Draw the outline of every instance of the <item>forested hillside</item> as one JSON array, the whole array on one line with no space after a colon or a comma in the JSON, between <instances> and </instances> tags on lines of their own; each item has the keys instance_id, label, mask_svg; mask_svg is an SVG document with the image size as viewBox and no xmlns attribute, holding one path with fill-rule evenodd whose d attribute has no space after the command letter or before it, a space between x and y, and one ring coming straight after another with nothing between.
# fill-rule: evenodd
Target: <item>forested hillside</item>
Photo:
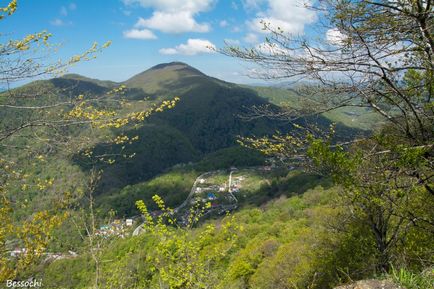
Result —
<instances>
[{"instance_id":1,"label":"forested hillside","mask_svg":"<svg viewBox=\"0 0 434 289\"><path fill-rule=\"evenodd\" d=\"M129 113L132 109L146 109L156 103L176 97L181 98L173 109L151 116L145 123L133 126L127 125L117 132L113 130L100 131L96 134L84 128L80 129L74 128L74 133L84 137L92 136L90 145L71 155L64 152L53 152L50 157L51 168L33 177L43 179L49 179L56 175L55 171L60 169L58 158L62 159L62 165L78 166L84 174L93 169L103 169L101 179L96 189L96 195L110 194L120 191L124 186L136 184L150 179L177 164L200 161L206 155L222 149L238 146L237 141L239 137L271 135L276 132L287 133L292 127L287 122L276 119L259 118L254 120L243 119L253 107L269 106L273 111L279 111L279 106L270 103L253 89L241 87L212 78L183 63L175 62L156 66L122 83L95 80L76 75L67 75L63 77L31 83L12 92L19 94L36 91L42 96L37 99L27 99L25 103L16 103L22 105L34 105L54 103L83 95L84 99L97 99L103 97L109 106L117 110L121 116ZM367 131L348 127L341 122L338 126L340 139L350 139ZM310 123L326 130L332 121L325 117L320 116L297 120L299 124ZM122 84L126 87L121 96L106 94ZM14 123L19 122L20 112L7 110L14 115L4 117ZM125 142L113 142L108 139L120 136L136 140ZM31 143L26 144L36 151L47 149L28 139ZM20 150L14 152L8 148L8 155L15 157L20 155ZM109 161L99 159L104 155L112 156ZM289 91L276 91L290 96L293 94ZM116 102L121 98L125 102L121 105ZM242 166L250 163L241 160ZM223 162L221 167L215 169L228 167ZM5 122L1 124L7 127L9 123ZM12 143L17 143L17 139L12 139ZM77 183L81 181L78 173ZM269 91L272 98L273 89Z\"/></svg>"},{"instance_id":2,"label":"forested hillside","mask_svg":"<svg viewBox=\"0 0 434 289\"><path fill-rule=\"evenodd\" d=\"M143 49L138 42L114 47L121 59L99 60L112 43L95 44L60 61L56 54L62 45L51 44L53 35L46 30L18 36L46 16L37 14L12 23L19 28L0 33L0 288L19 287L97 289L227 289L359 289L434 289L434 102L434 7L432 1L339 1L308 1L302 8L291 1L231 1L231 9L222 14L245 13L244 25L234 18L205 20L197 17L228 4L218 0L152 1L124 0L119 8L110 1L99 7L79 1L83 22L69 19L79 10L76 2L63 3L49 23L57 32L107 34L107 19L97 16L101 9L114 16L109 26L123 35L115 41L144 41L150 45ZM227 75L222 79L240 78L240 71L228 71L222 59L248 62L251 76L273 83L257 85L236 84L207 75ZM184 33L211 33L217 26L227 33L215 33L226 45L219 48L207 39L192 38L173 46ZM16 17L22 1L12 0L0 4L0 25ZM106 74L133 75L117 81L97 79L88 67L89 77L67 71L82 71L86 65ZM178 59L204 59L203 72ZM131 15L139 19L130 30L121 30L127 22L117 21ZM153 64L136 70L144 54L152 58ZM55 5L41 1L36 6L51 14ZM142 18L133 9L150 12L150 18ZM241 39L227 39L240 33L248 33ZM158 48L158 56L142 52ZM92 13L92 23L84 21Z\"/></svg>"}]
</instances>

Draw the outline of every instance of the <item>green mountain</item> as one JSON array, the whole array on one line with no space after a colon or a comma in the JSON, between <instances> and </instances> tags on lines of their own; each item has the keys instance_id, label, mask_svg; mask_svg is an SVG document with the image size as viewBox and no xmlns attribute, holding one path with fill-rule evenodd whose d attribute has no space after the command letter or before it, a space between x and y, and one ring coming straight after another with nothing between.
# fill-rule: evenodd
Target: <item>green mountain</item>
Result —
<instances>
[{"instance_id":1,"label":"green mountain","mask_svg":"<svg viewBox=\"0 0 434 289\"><path fill-rule=\"evenodd\" d=\"M160 64L123 82L128 88L141 91L143 95L153 95L156 100L172 98L176 96L180 97L180 101L173 109L153 115L144 126L126 132L129 136L139 135L140 141L128 147L127 152L136 154L135 159L121 159L114 164L109 166L103 165L104 171L100 191L110 193L127 185L139 183L148 179L176 164L200 160L207 154L237 145L236 140L238 136L256 136L269 135L279 131L284 133L289 131L292 126L284 121L265 118L260 118L250 121L243 120L240 116L248 114L253 106L269 105L271 109L280 110L277 105L269 102L265 97L261 97L257 91L248 87L243 87L210 77L184 63L175 62L166 64ZM312 122L326 129L332 121L322 116L302 120L298 123ZM340 124L338 133L343 136L351 137L358 131ZM104 146L97 146L98 154L118 150L116 146L109 147Z\"/></svg>"},{"instance_id":2,"label":"green mountain","mask_svg":"<svg viewBox=\"0 0 434 289\"><path fill-rule=\"evenodd\" d=\"M170 63L160 64L134 76L124 82L125 85L131 88L139 88L146 92L156 94L166 94L174 90L188 90L190 86L195 86L204 81L212 79L198 70L182 62L172 62Z\"/></svg>"},{"instance_id":3,"label":"green mountain","mask_svg":"<svg viewBox=\"0 0 434 289\"><path fill-rule=\"evenodd\" d=\"M131 137L138 136L138 141L126 146L123 151L124 155L136 154L133 158L118 157L114 164L109 165L96 159L84 158L80 155L71 156L64 152L56 152L52 157L50 165L44 165L49 169L36 173L41 178L48 178L61 171L80 171L83 177L94 166L104 170L96 192L104 200L103 196L109 195L114 208L121 197L118 193L125 187L145 182L166 171L175 165L199 161L199 168L226 168L232 165L248 166L262 163L264 158L246 151L238 146L236 141L239 136L256 136L269 135L279 131L285 133L293 127L288 122L264 118L260 118L249 121L244 120L239 116L248 114L251 107L267 105L274 110L279 110L279 99L285 99L295 105L300 101L292 91L275 88L257 88L241 86L209 77L198 70L181 62L173 62L155 66L121 83L97 80L74 74L43 81L37 81L14 90L17 93L38 93L39 97L34 99L26 99L27 104L53 103L83 95L88 98L100 97L112 89L122 84L127 87L125 97L131 107L145 109L154 103L177 96L181 99L174 108L152 116L139 126L123 128L122 133ZM107 143L105 132L83 131L78 130L73 133L86 136L93 140L94 145L91 149L94 156L99 155L115 154L121 150L122 145ZM298 121L302 124L310 121L325 129L332 121L324 116L319 116ZM342 124L338 125L338 136L350 138L361 131ZM9 111L8 119L12 122L27 116L18 111ZM75 179L79 184L84 178L75 172ZM113 137L118 132L106 131ZM122 109L119 113L129 113L128 109ZM36 146L36 142L25 145ZM0 148L3 153L7 153L4 148ZM47 149L41 145L41 150ZM140 198L140 194L135 195Z\"/></svg>"},{"instance_id":4,"label":"green mountain","mask_svg":"<svg viewBox=\"0 0 434 289\"><path fill-rule=\"evenodd\" d=\"M135 158L126 160L121 159L114 164L109 166L103 165L105 173L102 179L100 191L106 192L143 181L178 163L185 163L199 160L208 153L237 145L236 140L238 136L271 134L277 130L284 131L288 129L287 124L267 119L261 119L251 122L244 121L238 116L248 113L248 107L269 104L266 100L260 97L253 90L235 85L207 76L199 71L183 63L176 62L167 64L161 64L141 73L122 83L139 95L146 96L153 95L154 101L179 97L180 101L173 109L154 115L146 121L146 125L126 131L129 136L139 135L139 141L129 146L126 153L136 153ZM101 144L95 147L99 154L110 151L116 151L120 147Z\"/></svg>"}]
</instances>

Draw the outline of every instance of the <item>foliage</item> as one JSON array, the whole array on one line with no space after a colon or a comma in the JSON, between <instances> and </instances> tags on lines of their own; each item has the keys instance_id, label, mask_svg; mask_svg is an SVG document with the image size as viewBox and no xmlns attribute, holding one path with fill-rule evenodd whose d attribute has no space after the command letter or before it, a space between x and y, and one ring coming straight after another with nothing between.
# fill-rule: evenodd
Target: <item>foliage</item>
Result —
<instances>
[{"instance_id":1,"label":"foliage","mask_svg":"<svg viewBox=\"0 0 434 289\"><path fill-rule=\"evenodd\" d=\"M394 272L390 265L404 265L416 273L432 263L433 152L433 126L432 83L433 74L432 1L342 1L329 0L314 8L324 11L328 31L340 32L341 37L332 43L319 43L292 37L266 23L263 27L272 33L263 47L248 49L228 48L224 53L256 62L281 74L275 77L308 77L316 82L297 88L298 98L309 97L303 106L291 101L283 109L266 101L253 91L213 79L181 63L163 64L136 76L122 84L111 83L71 76L33 83L0 95L1 118L0 137L1 151L10 161L1 159L0 191L2 199L0 221L8 225L0 229L0 278L15 278L18 270L25 269L43 255L54 230L66 216L53 214L57 207L33 213L26 219L27 196L57 195L63 206L75 200L71 221L81 217L84 225L79 231L88 243L76 258L53 261L34 270L50 288L72 287L141 288L330 288L340 282L365 277L391 270L400 282L409 286L424 286L425 279L404 270ZM93 192L100 194L98 202L104 216L113 204L122 216L132 213L131 204L139 198L161 193L168 196L168 203L175 205L188 191L196 172L170 172L149 181L145 181L175 164L197 160L208 154L201 163L191 166L199 170L255 163L264 160L259 155L246 157L248 149L232 148L238 135L243 145L261 151L287 166L303 166L313 174L305 175L295 172L279 175L244 200L262 207L241 209L234 218L228 217L199 224L199 217L205 213L201 204L195 204L189 213L186 227L178 227L174 212L156 195L154 201L161 214L154 218L142 201L136 202L145 219L143 235L123 240L96 237L97 211L94 207ZM67 66L91 59L108 45L92 45L90 49L61 63L45 64L34 53L40 49L50 49L50 33L43 31L0 45L1 61L9 65L1 73L5 81L62 73ZM371 136L353 140L355 130L342 130L320 115L348 108L358 107L346 112L374 112L389 124ZM85 176L96 169L104 169L100 183L88 190L83 186ZM74 173L72 187L53 177L58 168ZM14 261L7 256L14 241L29 249ZM16 0L0 11L0 19L15 12ZM276 101L284 97L279 91L261 91ZM328 179L317 176L330 176L337 186L331 188ZM71 159L84 170L77 173ZM350 132L346 143L341 132ZM10 199L14 194L19 195L15 203ZM89 211L79 207L89 203ZM265 203L278 195L282 198ZM319 183L328 188L314 187Z\"/></svg>"},{"instance_id":2,"label":"foliage","mask_svg":"<svg viewBox=\"0 0 434 289\"><path fill-rule=\"evenodd\" d=\"M433 112L432 107L432 85L433 70L432 57L434 53L433 40L433 11L431 1L403 1L391 3L390 1L358 1L328 0L313 4L312 9L326 20L316 26L321 34L318 38L307 35L298 36L289 34L271 23L263 22L263 29L269 33L264 44L252 48L226 47L219 52L255 63L261 67L257 76L265 79L310 80L312 84L301 86L298 92L302 98L315 99L316 105L305 106L300 109L292 106L288 114L292 118L311 114L328 112L343 107L353 107L370 108L404 135L416 143L426 142L432 135ZM326 37L331 33L337 36L335 40Z\"/></svg>"},{"instance_id":3,"label":"foliage","mask_svg":"<svg viewBox=\"0 0 434 289\"><path fill-rule=\"evenodd\" d=\"M389 264L398 261L405 262L401 251L396 248L402 243L406 244L408 235L412 233L421 238L415 248L407 252L408 256L418 252L420 258L425 259L429 253L429 246L425 240L429 236L432 229L432 213L430 209L433 205L433 198L426 183L419 181L421 175L430 175L429 151L431 147L409 147L399 142L389 134L377 135L375 139L360 141L356 142L352 147L346 149L341 145L333 145L330 141L330 135L322 139L307 132L307 136L301 135L275 136L271 139L266 138L242 140L253 147L260 150L269 155L278 157L286 161L288 157L297 153L304 158L304 166L322 175L330 175L335 183L341 185L343 189L339 203L344 206L352 209L342 216L343 220L363 224L370 229L375 238L376 255L378 270L388 270ZM373 146L375 143L375 151L366 152ZM419 177L412 175L413 171L418 171Z\"/></svg>"},{"instance_id":4,"label":"foliage","mask_svg":"<svg viewBox=\"0 0 434 289\"><path fill-rule=\"evenodd\" d=\"M60 213L56 210L62 209L62 205L56 206L49 211L47 210L36 212L29 216L25 222L17 225L13 219L14 207L6 196L9 185L12 179L18 179L22 180L23 176L15 168L15 164L10 163L0 159L0 170L2 177L0 184L0 221L2 224L0 231L0 282L14 278L20 273L26 269L43 255L52 237L52 230L56 227L67 217L67 213ZM15 257L11 259L11 252L18 246L21 251L17 253ZM39 187L40 191L44 191L46 187Z\"/></svg>"},{"instance_id":5,"label":"foliage","mask_svg":"<svg viewBox=\"0 0 434 289\"><path fill-rule=\"evenodd\" d=\"M151 265L150 270L155 273L154 278L157 284L166 284L170 288L208 288L213 281L210 270L214 263L221 261L228 253L235 244L237 239L237 231L243 229L235 224L235 220L231 218L221 224L218 235L216 226L210 225L207 226L197 234L191 234L189 231L179 227L176 231L168 225L174 225L178 222L173 216L173 210L167 207L159 196L155 195L153 199L158 206L162 213L155 222L142 201L137 201L137 206L144 216L145 220L143 226L146 234L155 239L155 244L154 251L147 256L147 262ZM199 219L204 212L205 208L210 206L210 203L201 208L199 204L191 208L186 227L191 228ZM224 246L216 246L211 243L220 240L226 240Z\"/></svg>"},{"instance_id":6,"label":"foliage","mask_svg":"<svg viewBox=\"0 0 434 289\"><path fill-rule=\"evenodd\" d=\"M80 94L66 97L58 90L53 92L49 82L36 86L31 85L16 89L10 89L10 85L19 81L62 74L72 65L95 58L98 53L110 46L110 40L102 45L95 43L87 50L64 61L49 63L44 56L47 52L53 52L55 47L49 41L52 35L46 31L26 35L20 39L9 39L0 45L1 76L0 82L8 89L0 94L0 144L2 155L0 159L0 196L1 200L0 217L4 226L0 231L0 280L11 279L34 263L40 260L48 246L54 229L60 225L67 215L66 207L80 198L80 181L75 185L72 191L60 191L66 187L61 180L52 178L51 171L38 174L32 174L41 167L35 169L35 160L41 164L55 154L59 159L89 148L97 139L94 130L107 131L140 124L152 114L173 108L180 99L175 97L149 106L145 110L141 107L122 114L125 104L122 98L126 90L126 86L111 87L98 96ZM17 8L17 1L13 0L5 7L0 9L0 21L13 14ZM106 141L118 144L131 143L137 139L133 137L126 139L123 135L111 138L109 133L105 133ZM30 204L25 195L33 197L47 195L51 193L50 201L41 207L42 199L36 205ZM109 156L100 156L100 160L109 163L114 162ZM10 255L14 248L21 249L16 258ZM88 136L93 132L93 139ZM125 148L121 147L118 155ZM32 157L34 162L29 163ZM45 174L45 178L39 177Z\"/></svg>"},{"instance_id":7,"label":"foliage","mask_svg":"<svg viewBox=\"0 0 434 289\"><path fill-rule=\"evenodd\" d=\"M226 47L220 51L227 55L250 61L262 67L259 76L263 78L299 80L307 79L312 82L297 88L298 96L307 98L311 102L304 106L291 104L285 112L276 112L266 108L256 111L254 116L286 118L294 129L288 134L276 134L266 137L240 139L242 144L259 150L288 164L297 161L308 169L323 175L330 175L336 184L343 187L339 204L350 209L342 217L342 225L365 226L374 237L377 271L390 271L390 264L399 263L420 268L427 262L431 265L430 248L426 241L434 230L432 209L434 202L433 177L433 131L432 88L434 44L433 37L433 12L432 1L351 1L329 0L316 3L311 8L324 18L323 26L317 27L324 32L324 37L314 38L291 35L270 23L263 22L264 30L270 33L262 46L252 48ZM311 115L327 113L340 109L353 107L366 108L383 118L382 126L370 137L365 136L345 142L333 139L336 131L333 126L324 134L316 127L294 123L297 119ZM332 32L339 36L331 41L325 36ZM413 248L404 252L400 248ZM414 243L409 241L410 234Z\"/></svg>"},{"instance_id":8,"label":"foliage","mask_svg":"<svg viewBox=\"0 0 434 289\"><path fill-rule=\"evenodd\" d=\"M127 185L118 191L115 191L111 194L105 194L97 200L97 206L102 213L106 213L111 209L116 210L117 216L131 216L138 215L139 211L134 205L136 201L143 200L147 202L151 201L154 195L159 194L165 201L168 206L176 206L183 202L188 195L197 176L197 172L193 170L189 171L181 169L175 169L158 176L148 181L136 184ZM150 203L149 208L151 210L159 210L155 203Z\"/></svg>"},{"instance_id":9,"label":"foliage","mask_svg":"<svg viewBox=\"0 0 434 289\"><path fill-rule=\"evenodd\" d=\"M269 175L246 174L247 176L247 180L243 182L243 188L237 196L238 200L241 205L251 205L260 206L276 198L283 197L281 196L289 197L302 194L309 190L314 188L319 185L326 187L330 187L331 181L316 174L310 174L297 170L288 172L284 169L276 170Z\"/></svg>"},{"instance_id":10,"label":"foliage","mask_svg":"<svg viewBox=\"0 0 434 289\"><path fill-rule=\"evenodd\" d=\"M317 187L300 196L288 198L282 197L270 202L262 208L245 208L222 220L209 221L191 228L189 226L181 228L170 225L174 218L169 208L165 207L160 198L153 198L166 213L152 219L139 201L139 205L149 220L145 224L146 231L139 236L116 240L108 245L102 255L101 288L274 288L332 288L335 284L354 278L368 277L372 259L372 251L368 251L366 245L374 242L373 238L363 226L351 227L351 232L338 230L340 221L337 217L343 210L335 205L338 195L338 188L325 189ZM94 273L85 253L76 259L55 261L35 276L41 276L50 288L62 288L63 284L69 284L71 288L82 288L92 284L91 277ZM83 268L78 268L77 263L86 263ZM200 214L202 206L197 206L198 211L193 212ZM195 222L194 218L199 215L194 214L189 222Z\"/></svg>"},{"instance_id":11,"label":"foliage","mask_svg":"<svg viewBox=\"0 0 434 289\"><path fill-rule=\"evenodd\" d=\"M434 278L432 269L427 268L426 272L416 273L409 271L404 268L397 269L392 267L391 277L396 283L401 285L408 289L430 289L434 288Z\"/></svg>"},{"instance_id":12,"label":"foliage","mask_svg":"<svg viewBox=\"0 0 434 289\"><path fill-rule=\"evenodd\" d=\"M238 146L232 146L232 147L221 149L206 155L198 162L194 164L194 168L198 170L205 171L215 170L220 169L226 169L232 167L239 167L258 166L264 164L265 160L264 155L256 151L246 148Z\"/></svg>"}]
</instances>

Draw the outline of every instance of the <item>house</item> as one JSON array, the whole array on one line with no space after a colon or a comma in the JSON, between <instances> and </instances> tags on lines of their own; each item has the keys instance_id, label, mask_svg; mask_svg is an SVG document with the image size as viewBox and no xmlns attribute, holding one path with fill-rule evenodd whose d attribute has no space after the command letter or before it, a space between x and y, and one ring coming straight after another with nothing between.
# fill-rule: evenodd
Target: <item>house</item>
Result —
<instances>
[{"instance_id":1,"label":"house","mask_svg":"<svg viewBox=\"0 0 434 289\"><path fill-rule=\"evenodd\" d=\"M25 248L19 249L21 248L16 248L16 249L10 252L10 256L13 257L17 257L18 255L26 253L26 249Z\"/></svg>"},{"instance_id":2,"label":"house","mask_svg":"<svg viewBox=\"0 0 434 289\"><path fill-rule=\"evenodd\" d=\"M215 200L217 199L217 198L215 194L213 193L208 193L207 196L208 200L212 200L210 201Z\"/></svg>"},{"instance_id":3,"label":"house","mask_svg":"<svg viewBox=\"0 0 434 289\"><path fill-rule=\"evenodd\" d=\"M132 226L133 224L133 219L126 219L126 223L125 221L126 226Z\"/></svg>"}]
</instances>

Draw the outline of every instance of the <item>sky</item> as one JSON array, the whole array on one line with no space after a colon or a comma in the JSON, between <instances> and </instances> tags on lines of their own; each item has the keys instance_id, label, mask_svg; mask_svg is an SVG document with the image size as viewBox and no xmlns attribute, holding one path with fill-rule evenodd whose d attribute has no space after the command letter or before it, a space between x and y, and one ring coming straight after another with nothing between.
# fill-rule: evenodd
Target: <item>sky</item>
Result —
<instances>
[{"instance_id":1,"label":"sky","mask_svg":"<svg viewBox=\"0 0 434 289\"><path fill-rule=\"evenodd\" d=\"M65 59L88 49L95 41L101 44L107 41L112 41L112 45L99 54L97 59L70 67L69 72L81 74L92 78L122 81L155 65L173 61L182 61L211 76L237 83L256 83L260 81L248 77L249 64L241 61L212 51L208 47L222 48L226 44L249 47L258 45L266 38L259 20L264 20L282 28L288 33L297 34L311 33L311 28L318 21L317 16L313 11L304 8L304 4L310 0L84 0L19 0L17 12L0 23L2 37L19 38L27 34L46 30L53 34L51 41L60 45L55 57ZM0 0L2 8L8 1Z\"/></svg>"}]
</instances>

